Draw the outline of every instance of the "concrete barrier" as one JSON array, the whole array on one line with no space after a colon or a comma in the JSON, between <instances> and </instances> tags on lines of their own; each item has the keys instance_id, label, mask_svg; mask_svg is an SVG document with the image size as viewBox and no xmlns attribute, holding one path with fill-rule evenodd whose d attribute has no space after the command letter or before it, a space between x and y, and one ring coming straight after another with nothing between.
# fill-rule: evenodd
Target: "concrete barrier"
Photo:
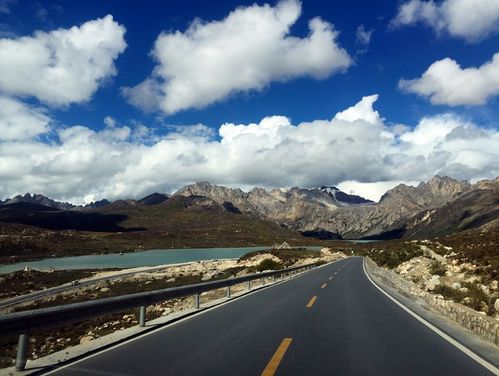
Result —
<instances>
[{"instance_id":1,"label":"concrete barrier","mask_svg":"<svg viewBox=\"0 0 499 376\"><path fill-rule=\"evenodd\" d=\"M441 296L424 291L411 281L407 280L392 270L380 267L374 263L371 259L367 259L366 265L371 273L381 282L399 290L402 294L411 296L422 299L425 303L436 311L460 324L462 326L474 332L484 339L499 347L499 320L489 317L463 305L450 300L446 300Z\"/></svg>"}]
</instances>

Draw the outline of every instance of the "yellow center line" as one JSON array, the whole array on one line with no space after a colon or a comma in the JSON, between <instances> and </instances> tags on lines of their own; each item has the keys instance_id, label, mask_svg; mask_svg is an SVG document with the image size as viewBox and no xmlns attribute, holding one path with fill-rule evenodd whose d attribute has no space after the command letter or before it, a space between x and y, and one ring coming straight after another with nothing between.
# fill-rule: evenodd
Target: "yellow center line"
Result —
<instances>
[{"instance_id":1,"label":"yellow center line","mask_svg":"<svg viewBox=\"0 0 499 376\"><path fill-rule=\"evenodd\" d=\"M317 296L313 296L310 300L306 306L306 308L311 308L317 299L318 298Z\"/></svg>"},{"instance_id":2,"label":"yellow center line","mask_svg":"<svg viewBox=\"0 0 499 376\"><path fill-rule=\"evenodd\" d=\"M321 287L321 289L324 289L327 285L327 283L324 283Z\"/></svg>"},{"instance_id":3,"label":"yellow center line","mask_svg":"<svg viewBox=\"0 0 499 376\"><path fill-rule=\"evenodd\" d=\"M273 376L275 373L286 352L292 341L292 338L284 338L276 351L269 362L266 367L261 374L261 376Z\"/></svg>"}]
</instances>

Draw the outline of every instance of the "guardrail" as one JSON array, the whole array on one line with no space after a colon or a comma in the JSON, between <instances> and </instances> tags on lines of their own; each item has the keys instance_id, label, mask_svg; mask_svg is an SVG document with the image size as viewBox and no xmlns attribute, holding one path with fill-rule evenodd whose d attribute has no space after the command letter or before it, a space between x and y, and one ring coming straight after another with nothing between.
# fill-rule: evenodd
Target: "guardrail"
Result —
<instances>
[{"instance_id":1,"label":"guardrail","mask_svg":"<svg viewBox=\"0 0 499 376\"><path fill-rule=\"evenodd\" d=\"M251 288L251 281L261 279L264 285L266 278L272 277L274 282L277 276L291 276L312 268L317 264L308 265L226 279L145 292L126 295L53 307L7 314L0 316L0 335L19 335L15 369L21 371L26 367L29 339L29 335L34 330L58 325L71 322L82 321L91 317L122 311L127 309L139 307L139 326L144 327L146 320L146 307L169 299L194 295L195 308L200 309L200 293L223 288L227 288L227 297L231 298L231 286L247 282L249 291Z\"/></svg>"}]
</instances>

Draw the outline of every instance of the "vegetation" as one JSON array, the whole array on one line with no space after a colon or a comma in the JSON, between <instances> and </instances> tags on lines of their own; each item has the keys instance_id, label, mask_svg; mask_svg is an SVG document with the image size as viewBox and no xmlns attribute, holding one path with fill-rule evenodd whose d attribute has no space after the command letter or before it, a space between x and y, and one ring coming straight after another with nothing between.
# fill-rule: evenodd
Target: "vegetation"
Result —
<instances>
[{"instance_id":1,"label":"vegetation","mask_svg":"<svg viewBox=\"0 0 499 376\"><path fill-rule=\"evenodd\" d=\"M491 315L493 312L493 298L487 296L477 284L473 283L463 283L462 286L465 289L457 289L444 285L437 285L434 290L434 293L439 294L458 303L465 305L477 311L483 310L483 304L487 304L489 308L487 314Z\"/></svg>"},{"instance_id":2,"label":"vegetation","mask_svg":"<svg viewBox=\"0 0 499 376\"><path fill-rule=\"evenodd\" d=\"M430 268L430 274L435 275L444 276L446 272L446 268L439 262L440 261L434 260L431 265Z\"/></svg>"},{"instance_id":3,"label":"vegetation","mask_svg":"<svg viewBox=\"0 0 499 376\"><path fill-rule=\"evenodd\" d=\"M15 296L21 295L51 287L57 286L79 279L90 277L95 273L89 270L79 270L43 272L31 270L29 271L19 271L3 275L0 276L0 299L4 299Z\"/></svg>"},{"instance_id":4,"label":"vegetation","mask_svg":"<svg viewBox=\"0 0 499 376\"><path fill-rule=\"evenodd\" d=\"M272 259L268 258L263 260L257 265L256 269L258 272L262 272L268 270L277 270L282 268L280 263L277 262Z\"/></svg>"},{"instance_id":5,"label":"vegetation","mask_svg":"<svg viewBox=\"0 0 499 376\"><path fill-rule=\"evenodd\" d=\"M390 268L394 268L404 262L416 257L423 255L422 251L418 246L411 242L403 241L387 241L371 243L357 244L350 245L348 248L339 248L348 254L354 254L360 256L369 257L380 266L384 266Z\"/></svg>"},{"instance_id":6,"label":"vegetation","mask_svg":"<svg viewBox=\"0 0 499 376\"><path fill-rule=\"evenodd\" d=\"M470 262L478 266L472 272L481 278L482 283L488 283L499 278L499 224L485 229L477 229L460 232L455 234L440 238L433 239L432 241L441 245L441 247L434 247L436 251L442 254L453 254L452 258L458 260L459 263L466 262Z\"/></svg>"}]
</instances>

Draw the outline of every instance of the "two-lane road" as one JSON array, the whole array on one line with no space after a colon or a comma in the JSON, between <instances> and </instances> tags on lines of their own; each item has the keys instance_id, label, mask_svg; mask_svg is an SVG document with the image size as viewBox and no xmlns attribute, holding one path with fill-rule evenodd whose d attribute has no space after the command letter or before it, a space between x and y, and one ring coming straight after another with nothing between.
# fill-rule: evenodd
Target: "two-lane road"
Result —
<instances>
[{"instance_id":1,"label":"two-lane road","mask_svg":"<svg viewBox=\"0 0 499 376\"><path fill-rule=\"evenodd\" d=\"M299 277L249 295L130 341L54 371L56 375L301 375L491 375L489 371L396 305L369 281L364 273L361 258L350 258L308 272Z\"/></svg>"}]
</instances>

